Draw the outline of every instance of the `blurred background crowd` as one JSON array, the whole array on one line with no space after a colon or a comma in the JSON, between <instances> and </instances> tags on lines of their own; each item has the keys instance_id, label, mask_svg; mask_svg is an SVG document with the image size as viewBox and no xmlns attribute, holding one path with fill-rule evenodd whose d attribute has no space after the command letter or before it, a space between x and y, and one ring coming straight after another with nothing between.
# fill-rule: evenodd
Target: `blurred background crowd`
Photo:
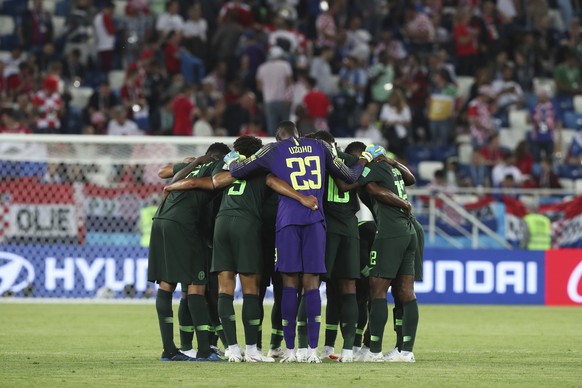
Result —
<instances>
[{"instance_id":1,"label":"blurred background crowd","mask_svg":"<svg viewBox=\"0 0 582 388\"><path fill-rule=\"evenodd\" d=\"M422 183L437 189L461 187L531 187L576 189L582 179L582 37L580 4L574 0L434 0L412 1L384 0L168 0L31 0L0 0L0 100L3 106L0 133L200 136L272 135L277 121L294 119L303 134L326 129L337 137L362 137L382 145L417 172Z\"/></svg>"}]
</instances>

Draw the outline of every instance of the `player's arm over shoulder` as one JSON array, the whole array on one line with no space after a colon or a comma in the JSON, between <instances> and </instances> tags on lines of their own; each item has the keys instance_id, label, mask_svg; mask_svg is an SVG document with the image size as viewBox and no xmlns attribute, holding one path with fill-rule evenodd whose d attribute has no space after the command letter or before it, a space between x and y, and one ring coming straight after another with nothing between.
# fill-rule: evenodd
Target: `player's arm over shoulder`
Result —
<instances>
[{"instance_id":1,"label":"player's arm over shoulder","mask_svg":"<svg viewBox=\"0 0 582 388\"><path fill-rule=\"evenodd\" d=\"M322 146L325 154L325 158L326 168L328 173L334 177L342 179L348 183L352 183L357 181L365 165L365 161L361 163L359 162L355 164L352 168L347 167L340 158L334 154L332 147L328 144L322 141L317 140Z\"/></svg>"},{"instance_id":2,"label":"player's arm over shoulder","mask_svg":"<svg viewBox=\"0 0 582 388\"><path fill-rule=\"evenodd\" d=\"M268 170L274 153L277 147L277 143L269 143L261 148L256 153L242 161L232 162L229 166L230 175L237 179L245 177L251 173L260 169Z\"/></svg>"}]
</instances>

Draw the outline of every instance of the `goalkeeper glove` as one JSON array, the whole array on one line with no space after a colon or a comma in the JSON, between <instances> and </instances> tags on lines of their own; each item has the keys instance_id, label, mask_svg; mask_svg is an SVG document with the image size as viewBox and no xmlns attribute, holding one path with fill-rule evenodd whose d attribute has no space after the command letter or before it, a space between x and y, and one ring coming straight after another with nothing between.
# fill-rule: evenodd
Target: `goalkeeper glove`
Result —
<instances>
[{"instance_id":1,"label":"goalkeeper glove","mask_svg":"<svg viewBox=\"0 0 582 388\"><path fill-rule=\"evenodd\" d=\"M381 155L385 155L386 153L385 149L382 146L371 144L366 147L366 148L364 152L362 153L361 157L366 159L369 163L370 162L377 157Z\"/></svg>"},{"instance_id":2,"label":"goalkeeper glove","mask_svg":"<svg viewBox=\"0 0 582 388\"><path fill-rule=\"evenodd\" d=\"M235 151L232 151L226 155L225 156L223 159L227 167L229 167L232 162L238 161L242 158L241 157L239 153Z\"/></svg>"}]
</instances>

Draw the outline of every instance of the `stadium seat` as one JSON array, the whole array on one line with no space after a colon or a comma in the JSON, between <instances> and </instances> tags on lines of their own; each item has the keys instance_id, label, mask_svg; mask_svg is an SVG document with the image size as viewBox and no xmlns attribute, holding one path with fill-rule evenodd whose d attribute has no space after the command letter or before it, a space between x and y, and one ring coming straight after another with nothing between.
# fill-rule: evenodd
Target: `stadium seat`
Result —
<instances>
[{"instance_id":1,"label":"stadium seat","mask_svg":"<svg viewBox=\"0 0 582 388\"><path fill-rule=\"evenodd\" d=\"M440 161L444 161L450 157L454 156L457 152L456 147L452 146L436 146L432 147L430 160Z\"/></svg>"},{"instance_id":2,"label":"stadium seat","mask_svg":"<svg viewBox=\"0 0 582 388\"><path fill-rule=\"evenodd\" d=\"M14 20L12 16L7 16L3 15L5 16L0 16L0 36L1 34L3 39L5 35L11 35L15 34L15 24Z\"/></svg>"},{"instance_id":3,"label":"stadium seat","mask_svg":"<svg viewBox=\"0 0 582 388\"><path fill-rule=\"evenodd\" d=\"M432 156L432 151L430 147L426 146L409 146L407 149L407 159L410 163L415 164L424 161L431 160Z\"/></svg>"},{"instance_id":4,"label":"stadium seat","mask_svg":"<svg viewBox=\"0 0 582 388\"><path fill-rule=\"evenodd\" d=\"M123 0L117 0L113 3L115 3L114 17L118 18L122 18L125 17L125 11L127 3L127 1Z\"/></svg>"},{"instance_id":5,"label":"stadium seat","mask_svg":"<svg viewBox=\"0 0 582 388\"><path fill-rule=\"evenodd\" d=\"M0 14L4 15L8 15L16 17L21 17L22 13L26 11L27 7L27 2L22 0L5 0L2 2L0 2Z\"/></svg>"},{"instance_id":6,"label":"stadium seat","mask_svg":"<svg viewBox=\"0 0 582 388\"><path fill-rule=\"evenodd\" d=\"M510 111L509 114L509 126L513 129L519 129L526 128L529 126L528 121L528 117L529 113L527 111L523 110L518 110L520 111Z\"/></svg>"},{"instance_id":7,"label":"stadium seat","mask_svg":"<svg viewBox=\"0 0 582 388\"><path fill-rule=\"evenodd\" d=\"M573 101L572 97L568 96L557 96L553 99L555 104L559 109L563 116L564 112L573 111L574 109Z\"/></svg>"},{"instance_id":8,"label":"stadium seat","mask_svg":"<svg viewBox=\"0 0 582 388\"><path fill-rule=\"evenodd\" d=\"M44 10L54 15L57 1L55 0L43 0L42 6L43 10ZM33 0L28 0L28 5L29 9L31 9L33 5Z\"/></svg>"},{"instance_id":9,"label":"stadium seat","mask_svg":"<svg viewBox=\"0 0 582 388\"><path fill-rule=\"evenodd\" d=\"M17 35L16 34L12 34L10 35L6 35L0 36L0 50L5 51L10 51L19 46L19 39Z\"/></svg>"},{"instance_id":10,"label":"stadium seat","mask_svg":"<svg viewBox=\"0 0 582 388\"><path fill-rule=\"evenodd\" d=\"M576 134L576 131L568 130L563 130L562 133L562 151L567 152L569 148L572 141Z\"/></svg>"},{"instance_id":11,"label":"stadium seat","mask_svg":"<svg viewBox=\"0 0 582 388\"><path fill-rule=\"evenodd\" d=\"M458 92L458 96L462 98L465 100L467 99L469 95L470 89L474 82L474 77L468 76L458 76L457 79Z\"/></svg>"},{"instance_id":12,"label":"stadium seat","mask_svg":"<svg viewBox=\"0 0 582 388\"><path fill-rule=\"evenodd\" d=\"M434 172L444 167L442 162L432 161L423 161L419 163L418 171L420 179L430 181L432 181L434 176Z\"/></svg>"},{"instance_id":13,"label":"stadium seat","mask_svg":"<svg viewBox=\"0 0 582 388\"><path fill-rule=\"evenodd\" d=\"M574 190L577 195L580 195L578 194L582 193L582 179L577 179L574 183Z\"/></svg>"},{"instance_id":14,"label":"stadium seat","mask_svg":"<svg viewBox=\"0 0 582 388\"><path fill-rule=\"evenodd\" d=\"M555 81L551 78L535 78L534 77L533 82L534 93L537 95L543 90L547 91L550 97L554 97L556 89Z\"/></svg>"},{"instance_id":15,"label":"stadium seat","mask_svg":"<svg viewBox=\"0 0 582 388\"><path fill-rule=\"evenodd\" d=\"M559 181L563 188L569 190L575 189L574 188L574 181L573 179L565 178L559 178Z\"/></svg>"},{"instance_id":16,"label":"stadium seat","mask_svg":"<svg viewBox=\"0 0 582 388\"><path fill-rule=\"evenodd\" d=\"M63 17L58 16L54 16L52 19L54 31L54 35L58 37L65 32L66 27L65 26L66 19Z\"/></svg>"},{"instance_id":17,"label":"stadium seat","mask_svg":"<svg viewBox=\"0 0 582 388\"><path fill-rule=\"evenodd\" d=\"M109 73L108 77L110 85L113 90L119 91L123 85L125 78L125 71L121 70L114 70L110 72Z\"/></svg>"},{"instance_id":18,"label":"stadium seat","mask_svg":"<svg viewBox=\"0 0 582 388\"><path fill-rule=\"evenodd\" d=\"M470 144L471 142L471 136L470 134L466 134L462 133L464 134L458 134L456 137L456 143L459 144L463 144L465 143Z\"/></svg>"},{"instance_id":19,"label":"stadium seat","mask_svg":"<svg viewBox=\"0 0 582 388\"><path fill-rule=\"evenodd\" d=\"M576 130L582 128L582 113L570 112L565 112L563 116L564 123L563 123L565 128L568 128Z\"/></svg>"},{"instance_id":20,"label":"stadium seat","mask_svg":"<svg viewBox=\"0 0 582 388\"><path fill-rule=\"evenodd\" d=\"M575 180L578 179L582 179L582 166L576 165L565 164L561 164L559 167L558 175L562 178L567 178Z\"/></svg>"},{"instance_id":21,"label":"stadium seat","mask_svg":"<svg viewBox=\"0 0 582 388\"><path fill-rule=\"evenodd\" d=\"M85 87L81 87L77 88L71 88L70 91L72 99L71 100L71 106L81 109L85 108L90 98L93 93L93 89Z\"/></svg>"},{"instance_id":22,"label":"stadium seat","mask_svg":"<svg viewBox=\"0 0 582 388\"><path fill-rule=\"evenodd\" d=\"M576 113L582 113L582 95L577 95L573 98L573 102L574 110Z\"/></svg>"},{"instance_id":23,"label":"stadium seat","mask_svg":"<svg viewBox=\"0 0 582 388\"><path fill-rule=\"evenodd\" d=\"M504 129L500 130L499 134L501 146L502 146L511 150L515 149L518 143L526 138L526 133L525 131L513 128Z\"/></svg>"},{"instance_id":24,"label":"stadium seat","mask_svg":"<svg viewBox=\"0 0 582 388\"><path fill-rule=\"evenodd\" d=\"M471 163L472 156L473 152L473 148L471 144L469 144L463 143L465 144L460 144L458 149L459 163L463 164L467 164Z\"/></svg>"}]
</instances>

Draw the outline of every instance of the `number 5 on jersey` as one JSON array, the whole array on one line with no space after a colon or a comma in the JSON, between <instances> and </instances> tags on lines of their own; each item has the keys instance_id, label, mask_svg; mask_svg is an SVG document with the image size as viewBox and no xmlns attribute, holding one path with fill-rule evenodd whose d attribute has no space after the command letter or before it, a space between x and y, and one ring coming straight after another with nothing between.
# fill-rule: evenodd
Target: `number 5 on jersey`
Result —
<instances>
[{"instance_id":1,"label":"number 5 on jersey","mask_svg":"<svg viewBox=\"0 0 582 388\"><path fill-rule=\"evenodd\" d=\"M286 163L287 167L294 170L290 175L291 184L294 189L299 191L313 189L321 189L322 185L322 181L320 164L320 160L318 156L311 156L303 158L296 157L294 158L287 158ZM315 179L307 179L306 175L313 177ZM301 178L302 183L299 183L298 178Z\"/></svg>"}]
</instances>

